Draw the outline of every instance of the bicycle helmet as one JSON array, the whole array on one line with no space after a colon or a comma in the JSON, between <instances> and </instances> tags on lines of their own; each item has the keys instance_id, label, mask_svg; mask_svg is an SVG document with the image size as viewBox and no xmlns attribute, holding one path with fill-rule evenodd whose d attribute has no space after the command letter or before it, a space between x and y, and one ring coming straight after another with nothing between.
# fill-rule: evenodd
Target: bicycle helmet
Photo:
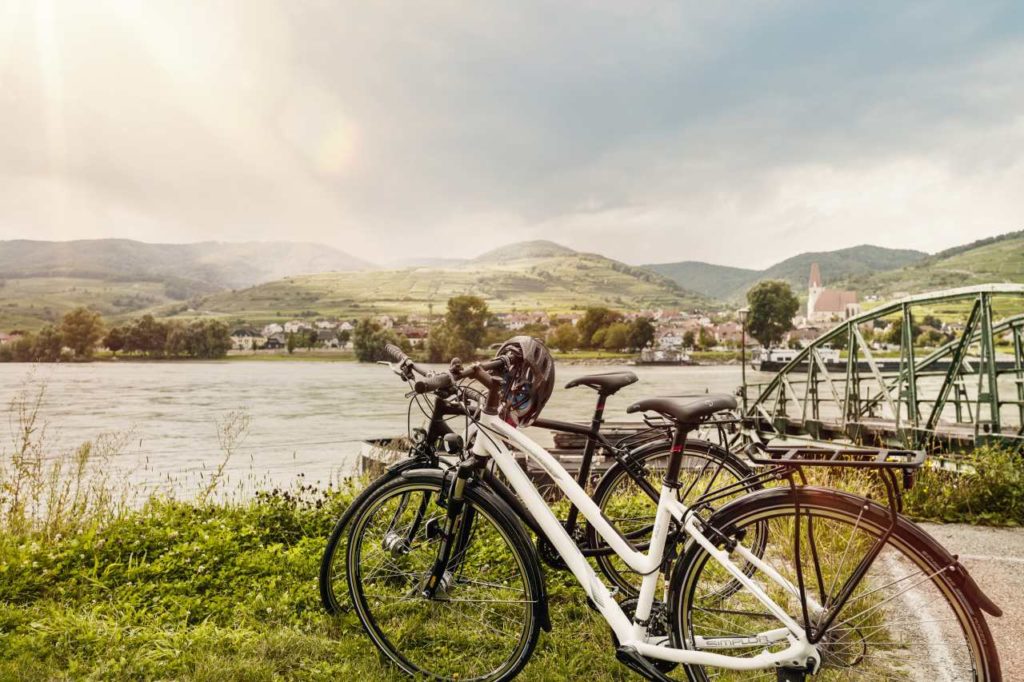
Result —
<instances>
[{"instance_id":1,"label":"bicycle helmet","mask_svg":"<svg viewBox=\"0 0 1024 682\"><path fill-rule=\"evenodd\" d=\"M502 389L502 401L499 407L499 415L508 422L516 426L528 426L536 419L552 394L555 378L554 361L548 349L540 340L527 336L517 336L508 340L499 348L496 357L506 357L508 364Z\"/></svg>"}]
</instances>

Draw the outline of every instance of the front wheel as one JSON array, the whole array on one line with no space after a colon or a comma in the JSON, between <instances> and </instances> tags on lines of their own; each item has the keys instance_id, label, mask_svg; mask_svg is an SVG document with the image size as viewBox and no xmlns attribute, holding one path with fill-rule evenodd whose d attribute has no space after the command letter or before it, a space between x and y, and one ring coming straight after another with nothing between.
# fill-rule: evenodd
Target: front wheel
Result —
<instances>
[{"instance_id":1,"label":"front wheel","mask_svg":"<svg viewBox=\"0 0 1024 682\"><path fill-rule=\"evenodd\" d=\"M422 595L437 556L447 511L438 503L448 486L440 471L419 470L410 472L380 487L356 512L351 522L346 557L346 572L351 600L363 627L380 651L407 673L432 679L499 681L512 679L525 665L537 641L544 597L539 566L520 521L486 489L473 486L466 488L465 506L454 532L458 539L440 587L430 598Z\"/></svg>"},{"instance_id":2,"label":"front wheel","mask_svg":"<svg viewBox=\"0 0 1024 682\"><path fill-rule=\"evenodd\" d=\"M814 680L860 681L899 680L991 682L1001 680L998 659L984 616L963 590L954 559L902 516L859 582L852 579L859 564L892 523L888 510L863 498L824 488L774 488L736 501L714 514L707 523L728 537L744 544L754 526L766 529L769 543L762 559L793 585L798 585L796 567L801 566L808 599L808 618L814 630L833 618L817 645L822 664ZM734 579L702 548L693 542L677 565L670 586L674 646L736 656L752 656L764 650L785 648L786 640L765 644L764 634L782 626L747 589L724 592L719 587ZM732 557L796 622L805 624L801 601L733 553ZM775 679L775 670L741 673L692 665L688 671L691 681ZM852 593L840 607L836 601L849 579ZM799 528L799 554L794 539Z\"/></svg>"}]
</instances>

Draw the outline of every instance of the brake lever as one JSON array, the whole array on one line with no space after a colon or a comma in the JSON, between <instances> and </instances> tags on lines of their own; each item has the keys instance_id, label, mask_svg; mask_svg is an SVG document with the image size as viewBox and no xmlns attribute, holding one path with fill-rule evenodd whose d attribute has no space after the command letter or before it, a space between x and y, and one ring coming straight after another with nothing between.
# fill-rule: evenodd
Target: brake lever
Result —
<instances>
[{"instance_id":1,"label":"brake lever","mask_svg":"<svg viewBox=\"0 0 1024 682\"><path fill-rule=\"evenodd\" d=\"M411 372L405 368L402 364L398 364L386 361L377 361L376 364L386 366L394 373L406 381L411 380Z\"/></svg>"}]
</instances>

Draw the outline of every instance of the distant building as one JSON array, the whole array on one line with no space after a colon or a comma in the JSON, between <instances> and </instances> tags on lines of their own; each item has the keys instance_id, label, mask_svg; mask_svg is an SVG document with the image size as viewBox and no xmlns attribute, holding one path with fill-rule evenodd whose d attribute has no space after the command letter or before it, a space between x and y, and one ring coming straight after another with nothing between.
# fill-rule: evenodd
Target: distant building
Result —
<instances>
[{"instance_id":1,"label":"distant building","mask_svg":"<svg viewBox=\"0 0 1024 682\"><path fill-rule=\"evenodd\" d=\"M250 329L242 328L233 331L230 336L234 350L253 350L262 347L266 342L266 337Z\"/></svg>"},{"instance_id":2,"label":"distant building","mask_svg":"<svg viewBox=\"0 0 1024 682\"><path fill-rule=\"evenodd\" d=\"M860 306L856 292L843 290L827 289L822 286L822 280L818 263L812 263L810 272L807 311L807 320L809 324L832 321L838 319L848 319L860 313Z\"/></svg>"}]
</instances>

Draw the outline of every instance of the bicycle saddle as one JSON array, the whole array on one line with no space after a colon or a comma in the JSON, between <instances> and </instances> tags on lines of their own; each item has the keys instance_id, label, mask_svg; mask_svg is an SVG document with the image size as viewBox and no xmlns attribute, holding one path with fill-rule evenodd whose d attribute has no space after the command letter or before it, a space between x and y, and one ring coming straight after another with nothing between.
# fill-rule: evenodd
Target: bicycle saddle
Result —
<instances>
[{"instance_id":1,"label":"bicycle saddle","mask_svg":"<svg viewBox=\"0 0 1024 682\"><path fill-rule=\"evenodd\" d=\"M637 376L631 372L612 372L607 373L588 375L577 378L567 383L564 388L568 389L582 385L596 390L605 395L611 395L624 387L637 382L638 380Z\"/></svg>"},{"instance_id":2,"label":"bicycle saddle","mask_svg":"<svg viewBox=\"0 0 1024 682\"><path fill-rule=\"evenodd\" d=\"M641 400L629 406L625 412L629 413L644 412L649 411L658 413L678 423L685 424L695 424L720 411L734 409L738 406L735 397L727 394L708 394L696 399L649 398Z\"/></svg>"}]
</instances>

